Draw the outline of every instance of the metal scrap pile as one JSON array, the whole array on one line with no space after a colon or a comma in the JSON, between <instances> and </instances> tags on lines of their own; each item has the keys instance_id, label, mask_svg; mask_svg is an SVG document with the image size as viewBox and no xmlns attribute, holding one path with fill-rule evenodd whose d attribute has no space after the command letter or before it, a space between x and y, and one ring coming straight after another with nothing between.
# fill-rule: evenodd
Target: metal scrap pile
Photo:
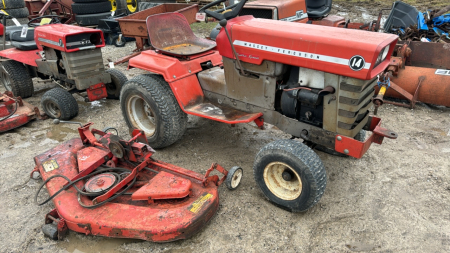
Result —
<instances>
[{"instance_id":1,"label":"metal scrap pile","mask_svg":"<svg viewBox=\"0 0 450 253\"><path fill-rule=\"evenodd\" d=\"M405 28L394 28L391 32L399 35L401 40L419 41L426 42L431 42L450 43L450 14L443 14L450 10L450 5L440 10L425 11L425 13L419 12L417 16L417 23Z\"/></svg>"}]
</instances>

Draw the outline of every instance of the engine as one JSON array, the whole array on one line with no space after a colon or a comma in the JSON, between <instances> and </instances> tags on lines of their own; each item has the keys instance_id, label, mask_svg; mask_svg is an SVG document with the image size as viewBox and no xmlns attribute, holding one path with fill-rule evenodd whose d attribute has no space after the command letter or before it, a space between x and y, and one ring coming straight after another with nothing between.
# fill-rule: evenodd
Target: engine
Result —
<instances>
[{"instance_id":1,"label":"engine","mask_svg":"<svg viewBox=\"0 0 450 253\"><path fill-rule=\"evenodd\" d=\"M334 88L324 89L324 73L319 71L313 71L297 67L292 67L290 73L289 79L286 85L280 85L279 90L282 90L281 100L280 102L281 110L284 115L318 127L322 127L323 119L323 96L335 91ZM300 75L301 72L303 76Z\"/></svg>"}]
</instances>

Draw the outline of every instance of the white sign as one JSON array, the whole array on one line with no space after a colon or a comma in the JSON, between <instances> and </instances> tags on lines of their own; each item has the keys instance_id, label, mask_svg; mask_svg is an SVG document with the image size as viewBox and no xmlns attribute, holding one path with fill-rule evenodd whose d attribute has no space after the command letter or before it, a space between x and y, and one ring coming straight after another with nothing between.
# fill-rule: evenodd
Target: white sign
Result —
<instances>
[{"instance_id":1,"label":"white sign","mask_svg":"<svg viewBox=\"0 0 450 253\"><path fill-rule=\"evenodd\" d=\"M199 21L205 21L206 19L206 14L204 13L196 13L196 20Z\"/></svg>"},{"instance_id":2,"label":"white sign","mask_svg":"<svg viewBox=\"0 0 450 253\"><path fill-rule=\"evenodd\" d=\"M28 30L28 26L26 25L25 25L22 27L21 36L19 37L26 38Z\"/></svg>"},{"instance_id":3,"label":"white sign","mask_svg":"<svg viewBox=\"0 0 450 253\"><path fill-rule=\"evenodd\" d=\"M435 73L437 75L441 75L450 76L450 70L438 69L437 69Z\"/></svg>"}]
</instances>

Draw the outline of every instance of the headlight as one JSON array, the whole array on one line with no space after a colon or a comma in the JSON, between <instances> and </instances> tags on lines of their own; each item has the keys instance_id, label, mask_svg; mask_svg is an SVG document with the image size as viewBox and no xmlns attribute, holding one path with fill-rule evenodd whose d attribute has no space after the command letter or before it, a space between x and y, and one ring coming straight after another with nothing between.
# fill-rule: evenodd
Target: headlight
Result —
<instances>
[{"instance_id":1,"label":"headlight","mask_svg":"<svg viewBox=\"0 0 450 253\"><path fill-rule=\"evenodd\" d=\"M378 57L377 58L377 62L376 60L375 65L374 67L378 66L381 62L383 62L386 58L390 48L390 45L387 46L381 50L381 51Z\"/></svg>"}]
</instances>

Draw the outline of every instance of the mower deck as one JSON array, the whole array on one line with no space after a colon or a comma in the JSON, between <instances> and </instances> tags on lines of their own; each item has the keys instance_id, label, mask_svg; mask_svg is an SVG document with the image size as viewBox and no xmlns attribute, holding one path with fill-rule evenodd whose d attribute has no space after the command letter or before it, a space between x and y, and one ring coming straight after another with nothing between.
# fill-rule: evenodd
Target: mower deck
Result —
<instances>
[{"instance_id":1,"label":"mower deck","mask_svg":"<svg viewBox=\"0 0 450 253\"><path fill-rule=\"evenodd\" d=\"M161 162L153 160L147 167L152 170L140 170L136 184L127 193L104 205L93 209L84 208L79 204L76 190L72 187L56 196L53 200L56 210L59 222L63 221L68 229L85 234L100 235L109 237L132 238L157 242L170 241L188 238L200 230L213 216L217 212L219 201L217 187L211 180L204 187L201 180L196 180L192 177L202 178L203 175ZM84 148L81 139L77 138L66 142L34 158L37 167L44 181L54 175L63 175L72 179L79 173L77 163L77 153ZM59 178L49 181L46 185L49 195L53 195L65 185L68 181ZM119 163L118 167L132 170L133 166L127 163ZM150 186L168 182L173 190L157 185L155 189ZM81 196L81 203L91 202L87 196ZM81 180L77 185L80 190L84 184ZM190 191L186 192L187 184ZM182 172L177 174L174 170Z\"/></svg>"},{"instance_id":2,"label":"mower deck","mask_svg":"<svg viewBox=\"0 0 450 253\"><path fill-rule=\"evenodd\" d=\"M0 119L2 119L0 122L0 133L19 127L27 123L36 118L41 118L42 120L44 116L41 116L39 111L37 107L35 107L28 103L22 100L20 97L14 98L11 92L5 92L4 94L0 94Z\"/></svg>"}]
</instances>

